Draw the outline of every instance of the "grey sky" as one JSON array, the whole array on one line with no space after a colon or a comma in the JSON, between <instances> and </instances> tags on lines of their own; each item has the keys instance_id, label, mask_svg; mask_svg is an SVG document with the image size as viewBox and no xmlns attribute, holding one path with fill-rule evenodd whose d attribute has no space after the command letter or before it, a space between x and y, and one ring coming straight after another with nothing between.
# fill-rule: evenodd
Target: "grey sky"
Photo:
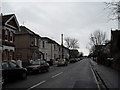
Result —
<instances>
[{"instance_id":1,"label":"grey sky","mask_svg":"<svg viewBox=\"0 0 120 90\"><path fill-rule=\"evenodd\" d=\"M75 38L79 40L79 47L80 47L79 51L81 51L85 54L88 54L88 50L86 48L87 43L88 45L89 39L89 35L96 30L100 30L106 32L109 40L110 38L110 36L111 28L116 29L117 29L118 25L117 26L117 21L110 21L108 22L109 18L108 20L109 11L103 9L106 7L104 3L102 2L3 2L2 5L2 10L3 14L10 14L14 13L16 16L20 25L23 25L23 21L24 22L26 23L24 25L35 32L41 36L46 36L53 39L59 43L59 45L61 41L60 36L63 32L65 38L66 37L71 37Z\"/></svg>"}]
</instances>

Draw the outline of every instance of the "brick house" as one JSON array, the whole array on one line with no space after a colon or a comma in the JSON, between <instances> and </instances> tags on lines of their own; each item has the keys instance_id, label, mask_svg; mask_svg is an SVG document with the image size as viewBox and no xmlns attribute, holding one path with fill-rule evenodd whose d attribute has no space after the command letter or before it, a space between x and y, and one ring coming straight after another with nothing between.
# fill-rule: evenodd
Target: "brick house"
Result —
<instances>
[{"instance_id":1,"label":"brick house","mask_svg":"<svg viewBox=\"0 0 120 90\"><path fill-rule=\"evenodd\" d=\"M118 70L120 70L120 30L114 30L116 31L111 30L111 42L110 49L111 57L115 58L113 60L112 67Z\"/></svg>"},{"instance_id":2,"label":"brick house","mask_svg":"<svg viewBox=\"0 0 120 90\"><path fill-rule=\"evenodd\" d=\"M13 14L9 14L11 15L3 15L2 18L2 60L10 60L14 59L15 49L15 45L14 42L15 44L14 39L15 31L19 31L19 25L15 15Z\"/></svg>"},{"instance_id":3,"label":"brick house","mask_svg":"<svg viewBox=\"0 0 120 90\"><path fill-rule=\"evenodd\" d=\"M42 52L39 51L39 42L40 36L37 34L36 34L32 31L24 26L20 26L20 31L16 32L15 37L16 52L16 59L27 60L33 60L40 59L41 58Z\"/></svg>"},{"instance_id":4,"label":"brick house","mask_svg":"<svg viewBox=\"0 0 120 90\"><path fill-rule=\"evenodd\" d=\"M112 31L111 29L111 44L110 48L111 52L111 56L114 57L118 54L120 53L120 30L118 30Z\"/></svg>"}]
</instances>

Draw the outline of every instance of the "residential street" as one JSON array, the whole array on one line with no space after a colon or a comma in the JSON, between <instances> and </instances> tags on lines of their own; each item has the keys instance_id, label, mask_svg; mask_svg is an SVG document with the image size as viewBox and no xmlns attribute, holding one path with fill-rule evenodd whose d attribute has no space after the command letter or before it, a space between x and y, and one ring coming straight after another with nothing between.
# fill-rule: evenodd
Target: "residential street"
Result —
<instances>
[{"instance_id":1,"label":"residential street","mask_svg":"<svg viewBox=\"0 0 120 90\"><path fill-rule=\"evenodd\" d=\"M3 1L0 7L1 8L0 21L1 22L0 29L0 73L0 90L15 90L19 89L26 90L57 89L68 89L72 90L76 89L80 89L111 90L111 89L120 90L120 55L120 1L116 2L115 1L95 2L88 1L82 2L79 0L39 0L27 1L15 0L15 3L11 0L5 0L5 2Z\"/></svg>"},{"instance_id":2,"label":"residential street","mask_svg":"<svg viewBox=\"0 0 120 90\"><path fill-rule=\"evenodd\" d=\"M43 73L32 75L28 75L28 76L27 80L20 80L13 82L9 83L5 86L4 87L3 89L8 88L21 88L27 90L25 89L29 90L37 88L97 88L97 86L92 72L90 66L90 60L88 59L84 59L80 61L75 63L71 63L67 66L63 66L59 67L53 66L50 68L49 72L45 73Z\"/></svg>"}]
</instances>

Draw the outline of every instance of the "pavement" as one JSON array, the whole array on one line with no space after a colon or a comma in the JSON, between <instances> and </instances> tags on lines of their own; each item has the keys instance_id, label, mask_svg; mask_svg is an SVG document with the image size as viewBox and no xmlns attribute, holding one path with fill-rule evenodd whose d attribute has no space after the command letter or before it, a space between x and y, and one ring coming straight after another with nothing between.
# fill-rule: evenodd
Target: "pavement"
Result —
<instances>
[{"instance_id":1,"label":"pavement","mask_svg":"<svg viewBox=\"0 0 120 90\"><path fill-rule=\"evenodd\" d=\"M120 79L119 75L120 77L120 72L116 70L106 66L99 64L99 65L94 61L92 59L90 60L93 67L98 73L102 79L105 83L108 89L115 89L120 90Z\"/></svg>"}]
</instances>

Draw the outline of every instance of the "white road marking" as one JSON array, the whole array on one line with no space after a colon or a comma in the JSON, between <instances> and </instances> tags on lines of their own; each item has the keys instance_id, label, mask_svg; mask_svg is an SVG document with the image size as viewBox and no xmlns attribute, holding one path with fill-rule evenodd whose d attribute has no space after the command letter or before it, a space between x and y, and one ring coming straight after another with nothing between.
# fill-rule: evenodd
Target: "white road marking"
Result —
<instances>
[{"instance_id":1,"label":"white road marking","mask_svg":"<svg viewBox=\"0 0 120 90\"><path fill-rule=\"evenodd\" d=\"M54 78L63 73L64 72L61 72L51 77L52 78Z\"/></svg>"},{"instance_id":2,"label":"white road marking","mask_svg":"<svg viewBox=\"0 0 120 90\"><path fill-rule=\"evenodd\" d=\"M42 84L46 82L45 80L41 82L25 90L29 90L34 88L37 87L37 86Z\"/></svg>"}]
</instances>

